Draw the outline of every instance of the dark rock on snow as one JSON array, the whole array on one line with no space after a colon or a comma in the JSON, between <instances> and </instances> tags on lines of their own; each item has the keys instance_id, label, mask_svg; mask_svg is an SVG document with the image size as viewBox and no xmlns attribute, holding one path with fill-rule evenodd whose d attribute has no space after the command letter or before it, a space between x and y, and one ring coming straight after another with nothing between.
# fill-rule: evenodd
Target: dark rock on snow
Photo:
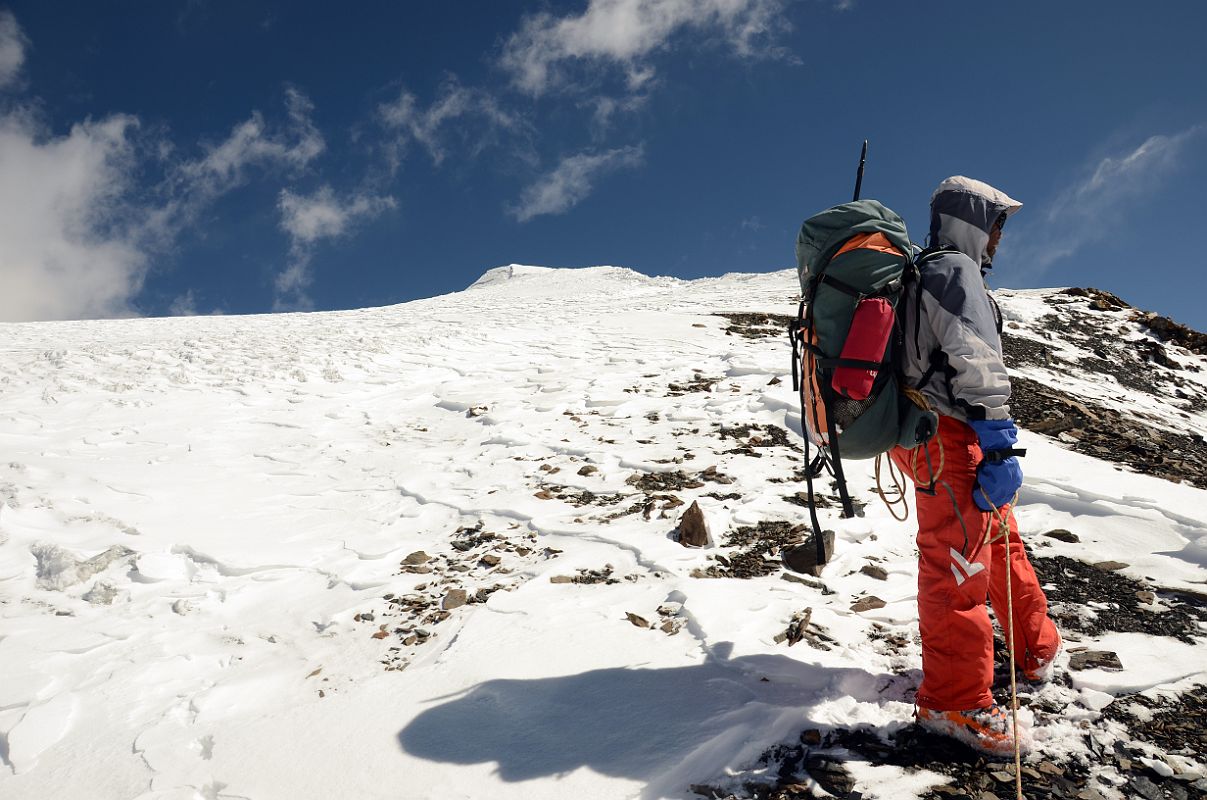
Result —
<instances>
[{"instance_id":1,"label":"dark rock on snow","mask_svg":"<svg viewBox=\"0 0 1207 800\"><path fill-rule=\"evenodd\" d=\"M1113 671L1121 671L1123 666L1117 654L1109 651L1101 651L1088 650L1072 653L1069 662L1069 670L1078 671L1090 669L1101 669Z\"/></svg>"},{"instance_id":2,"label":"dark rock on snow","mask_svg":"<svg viewBox=\"0 0 1207 800\"><path fill-rule=\"evenodd\" d=\"M707 547L710 537L708 525L704 515L697 502L693 502L686 512L681 517L678 528L678 542L685 547Z\"/></svg>"}]
</instances>

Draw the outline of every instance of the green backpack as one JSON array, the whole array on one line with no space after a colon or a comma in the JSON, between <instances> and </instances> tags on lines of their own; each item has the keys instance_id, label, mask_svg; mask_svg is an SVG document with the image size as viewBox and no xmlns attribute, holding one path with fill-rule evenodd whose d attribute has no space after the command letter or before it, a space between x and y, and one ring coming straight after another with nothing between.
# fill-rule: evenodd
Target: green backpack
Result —
<instances>
[{"instance_id":1,"label":"green backpack","mask_svg":"<svg viewBox=\"0 0 1207 800\"><path fill-rule=\"evenodd\" d=\"M908 398L900 366L905 342L902 300L905 290L917 280L918 266L930 253L916 257L902 218L875 200L858 200L828 209L804 221L795 247L802 302L790 328L794 389L799 392L806 445L806 477L819 566L826 558L814 501L813 480L827 467L837 481L845 518L855 515L842 471L842 458L865 459L876 457L899 445L908 449L927 442L937 430L937 416ZM818 456L810 461L810 446L818 447Z\"/></svg>"}]
</instances>

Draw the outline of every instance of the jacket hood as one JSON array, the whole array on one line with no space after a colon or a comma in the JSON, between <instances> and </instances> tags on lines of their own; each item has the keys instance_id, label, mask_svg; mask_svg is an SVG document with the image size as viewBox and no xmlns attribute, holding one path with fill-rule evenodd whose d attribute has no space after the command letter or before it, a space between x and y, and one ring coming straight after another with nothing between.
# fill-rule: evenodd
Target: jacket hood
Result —
<instances>
[{"instance_id":1,"label":"jacket hood","mask_svg":"<svg viewBox=\"0 0 1207 800\"><path fill-rule=\"evenodd\" d=\"M1013 216L1023 205L999 190L983 182L962 176L954 176L942 181L931 197L930 244L940 246L952 246L961 251L984 269L991 267L991 259L987 253L989 233L1001 213Z\"/></svg>"}]
</instances>

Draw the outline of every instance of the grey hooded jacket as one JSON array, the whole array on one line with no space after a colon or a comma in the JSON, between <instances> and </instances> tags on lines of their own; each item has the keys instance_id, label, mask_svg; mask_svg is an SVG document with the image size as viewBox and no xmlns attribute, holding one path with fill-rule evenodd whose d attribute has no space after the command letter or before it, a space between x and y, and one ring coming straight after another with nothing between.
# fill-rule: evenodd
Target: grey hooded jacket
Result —
<instances>
[{"instance_id":1,"label":"grey hooded jacket","mask_svg":"<svg viewBox=\"0 0 1207 800\"><path fill-rule=\"evenodd\" d=\"M906 350L903 366L906 379L921 390L936 412L964 420L1009 419L1010 382L1002 358L999 315L988 294L983 272L991 266L987 250L989 233L1000 214L1014 214L1022 205L986 183L956 175L942 182L931 198L930 245L956 248L923 261L918 286L905 294Z\"/></svg>"}]
</instances>

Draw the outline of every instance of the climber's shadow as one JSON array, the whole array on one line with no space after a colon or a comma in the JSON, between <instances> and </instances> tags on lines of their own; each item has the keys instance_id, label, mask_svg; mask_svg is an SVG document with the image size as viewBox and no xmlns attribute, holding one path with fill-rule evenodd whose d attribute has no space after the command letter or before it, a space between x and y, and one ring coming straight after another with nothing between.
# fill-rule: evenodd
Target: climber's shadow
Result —
<instances>
[{"instance_id":1,"label":"climber's shadow","mask_svg":"<svg viewBox=\"0 0 1207 800\"><path fill-rule=\"evenodd\" d=\"M434 761L459 764L495 762L501 779L519 781L566 773L585 766L600 773L658 784L716 772L744 753L751 740L796 736L801 729L811 726L809 710L829 698L841 696L876 702L903 699L907 689L899 678L858 669L826 669L777 655L758 655L727 659L728 644L715 648L713 657L701 665L658 669L611 668L541 679L487 681L423 712L398 734L399 743L408 754Z\"/></svg>"}]
</instances>

